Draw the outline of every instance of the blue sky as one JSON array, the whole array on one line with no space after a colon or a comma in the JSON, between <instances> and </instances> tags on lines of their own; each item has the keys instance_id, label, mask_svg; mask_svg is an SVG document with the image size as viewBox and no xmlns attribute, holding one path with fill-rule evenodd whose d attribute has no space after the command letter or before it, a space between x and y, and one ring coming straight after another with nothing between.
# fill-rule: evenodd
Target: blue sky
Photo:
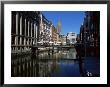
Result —
<instances>
[{"instance_id":1,"label":"blue sky","mask_svg":"<svg viewBox=\"0 0 110 87\"><path fill-rule=\"evenodd\" d=\"M84 18L84 14L85 15L83 11L44 11L42 12L47 19L51 21L52 21L52 22L54 25L56 27L58 23L58 20L61 20L62 27L61 28L61 34L65 34L65 35L69 32L76 32L78 34L80 30L80 27L83 22Z\"/></svg>"}]
</instances>

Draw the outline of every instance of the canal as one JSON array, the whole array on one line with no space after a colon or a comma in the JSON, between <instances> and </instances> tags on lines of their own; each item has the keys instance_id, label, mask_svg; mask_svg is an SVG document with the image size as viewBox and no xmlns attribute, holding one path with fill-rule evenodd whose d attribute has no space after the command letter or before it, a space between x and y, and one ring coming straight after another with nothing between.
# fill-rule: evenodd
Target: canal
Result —
<instances>
[{"instance_id":1,"label":"canal","mask_svg":"<svg viewBox=\"0 0 110 87\"><path fill-rule=\"evenodd\" d=\"M63 50L65 49L58 51L57 50L52 53L53 52L47 52L39 53L39 55L31 55L33 54L28 55L16 56L12 57L11 66L11 76L14 77L80 77L85 76L83 77L90 76L100 76L100 60L99 58L91 57L84 58L84 56L80 61L77 57L76 59L76 55L77 53L75 49Z\"/></svg>"}]
</instances>

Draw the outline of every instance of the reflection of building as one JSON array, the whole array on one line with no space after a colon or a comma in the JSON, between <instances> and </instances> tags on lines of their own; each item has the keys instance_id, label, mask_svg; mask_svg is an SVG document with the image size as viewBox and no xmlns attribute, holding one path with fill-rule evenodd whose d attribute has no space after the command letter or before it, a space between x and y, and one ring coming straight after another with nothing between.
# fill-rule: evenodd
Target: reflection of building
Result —
<instances>
[{"instance_id":1,"label":"reflection of building","mask_svg":"<svg viewBox=\"0 0 110 87\"><path fill-rule=\"evenodd\" d=\"M68 34L67 32L67 40L69 44L75 44L76 42L77 34L73 32L69 32Z\"/></svg>"},{"instance_id":2,"label":"reflection of building","mask_svg":"<svg viewBox=\"0 0 110 87\"><path fill-rule=\"evenodd\" d=\"M48 62L41 62L40 60L39 65L40 66L38 72L39 70L39 77L46 77L51 76L51 72L52 73L56 72L54 71L59 69L57 68L59 67L57 63L57 61L53 61L55 60Z\"/></svg>"},{"instance_id":3,"label":"reflection of building","mask_svg":"<svg viewBox=\"0 0 110 87\"><path fill-rule=\"evenodd\" d=\"M37 35L39 27L39 12L31 11L12 11L12 21L11 34L11 38L12 52L23 51L29 50L30 49L29 45L36 44L37 42L38 37Z\"/></svg>"},{"instance_id":4,"label":"reflection of building","mask_svg":"<svg viewBox=\"0 0 110 87\"><path fill-rule=\"evenodd\" d=\"M98 11L86 11L85 14L84 21L80 28L80 39L81 43L85 43L86 42L88 47L90 48L90 46L92 50L93 49L92 51L96 53L95 54L99 55L99 50L100 52L99 48L100 50L100 12ZM90 49L89 50L90 52Z\"/></svg>"}]
</instances>

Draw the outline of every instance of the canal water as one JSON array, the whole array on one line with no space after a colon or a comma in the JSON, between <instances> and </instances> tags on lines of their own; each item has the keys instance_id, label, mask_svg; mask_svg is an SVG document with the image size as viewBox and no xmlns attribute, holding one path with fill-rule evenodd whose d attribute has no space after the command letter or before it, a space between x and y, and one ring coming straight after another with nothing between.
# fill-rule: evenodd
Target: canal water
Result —
<instances>
[{"instance_id":1,"label":"canal water","mask_svg":"<svg viewBox=\"0 0 110 87\"><path fill-rule=\"evenodd\" d=\"M29 54L31 55L16 56L12 57L11 66L11 76L14 77L74 77L91 76L100 76L100 62L99 58L95 58L91 57L86 58L86 59L84 58L80 60L77 58L76 57L77 52L76 51L75 49L70 49L68 50L63 50L57 51L57 50L52 53L53 52L47 52L39 53L39 55L33 55Z\"/></svg>"}]
</instances>

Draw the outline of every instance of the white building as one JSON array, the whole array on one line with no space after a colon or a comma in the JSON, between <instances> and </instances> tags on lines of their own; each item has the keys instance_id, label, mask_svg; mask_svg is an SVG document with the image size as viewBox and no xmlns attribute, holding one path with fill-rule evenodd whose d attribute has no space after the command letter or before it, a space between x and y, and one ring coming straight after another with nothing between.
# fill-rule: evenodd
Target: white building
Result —
<instances>
[{"instance_id":1,"label":"white building","mask_svg":"<svg viewBox=\"0 0 110 87\"><path fill-rule=\"evenodd\" d=\"M41 12L40 17L40 29L39 42L42 42L42 44L46 43L44 44L49 44L49 43L52 39L52 30L51 32L52 25L51 21L47 20L43 14Z\"/></svg>"},{"instance_id":2,"label":"white building","mask_svg":"<svg viewBox=\"0 0 110 87\"><path fill-rule=\"evenodd\" d=\"M67 33L67 43L71 44L75 44L76 42L77 34L74 32L71 32Z\"/></svg>"}]
</instances>

